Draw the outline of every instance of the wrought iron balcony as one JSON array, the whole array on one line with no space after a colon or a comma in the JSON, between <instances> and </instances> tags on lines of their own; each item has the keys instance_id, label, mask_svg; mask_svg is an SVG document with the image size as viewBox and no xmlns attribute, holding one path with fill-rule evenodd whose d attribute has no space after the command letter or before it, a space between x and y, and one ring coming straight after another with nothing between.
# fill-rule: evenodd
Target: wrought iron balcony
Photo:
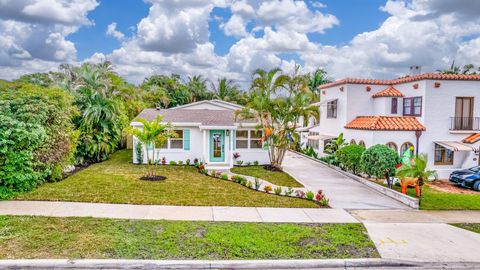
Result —
<instances>
[{"instance_id":1,"label":"wrought iron balcony","mask_svg":"<svg viewBox=\"0 0 480 270\"><path fill-rule=\"evenodd\" d=\"M469 130L476 131L480 130L480 117L450 117L450 130L455 130L462 131Z\"/></svg>"}]
</instances>

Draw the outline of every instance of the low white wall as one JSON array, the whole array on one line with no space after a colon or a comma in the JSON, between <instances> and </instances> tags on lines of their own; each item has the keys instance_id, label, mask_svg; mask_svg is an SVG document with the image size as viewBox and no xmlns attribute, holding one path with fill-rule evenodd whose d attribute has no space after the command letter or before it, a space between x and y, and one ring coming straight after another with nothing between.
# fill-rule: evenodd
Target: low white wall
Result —
<instances>
[{"instance_id":1,"label":"low white wall","mask_svg":"<svg viewBox=\"0 0 480 270\"><path fill-rule=\"evenodd\" d=\"M268 152L268 150L258 149L252 149L246 150L248 149L237 149L233 150L233 153L239 153L240 157L234 161L235 164L237 160L242 160L244 163L257 161L261 164L269 164L270 162Z\"/></svg>"}]
</instances>

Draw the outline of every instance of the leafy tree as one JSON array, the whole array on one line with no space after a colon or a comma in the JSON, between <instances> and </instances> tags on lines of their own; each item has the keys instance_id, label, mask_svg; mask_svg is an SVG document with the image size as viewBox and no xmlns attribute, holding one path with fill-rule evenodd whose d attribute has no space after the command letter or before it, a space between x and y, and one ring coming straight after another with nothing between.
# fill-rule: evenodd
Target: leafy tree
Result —
<instances>
[{"instance_id":1,"label":"leafy tree","mask_svg":"<svg viewBox=\"0 0 480 270\"><path fill-rule=\"evenodd\" d=\"M76 113L71 94L59 89L51 89L23 83L17 82L4 89L0 89L0 197L5 198L17 192L24 192L32 189L45 180L58 180L65 166L71 164L76 142L76 135L71 119Z\"/></svg>"},{"instance_id":2,"label":"leafy tree","mask_svg":"<svg viewBox=\"0 0 480 270\"><path fill-rule=\"evenodd\" d=\"M341 148L337 151L335 153L335 157L336 155L338 161L349 170L351 170L355 175L356 173L360 163L361 157L364 151L365 151L365 147L363 146L352 144L353 145L348 145Z\"/></svg>"},{"instance_id":3,"label":"leafy tree","mask_svg":"<svg viewBox=\"0 0 480 270\"><path fill-rule=\"evenodd\" d=\"M361 170L369 175L372 175L378 178L383 178L387 179L389 187L392 188L390 177L394 175L396 169L396 165L400 163L400 158L397 152L385 145L377 144L367 149L362 155L360 161Z\"/></svg>"},{"instance_id":4,"label":"leafy tree","mask_svg":"<svg viewBox=\"0 0 480 270\"><path fill-rule=\"evenodd\" d=\"M147 177L155 177L155 165L159 162L156 162L155 157L155 150L156 146L161 146L165 144L169 138L173 138L178 136L172 128L171 123L163 124L163 117L159 115L156 119L152 121L148 121L144 119L137 119L143 126L142 128L138 128L130 126L126 130L127 133L136 137L140 143L144 144L149 169ZM150 146L153 148L152 154L150 156L150 152L147 147Z\"/></svg>"},{"instance_id":5,"label":"leafy tree","mask_svg":"<svg viewBox=\"0 0 480 270\"><path fill-rule=\"evenodd\" d=\"M193 98L192 94L186 86L180 81L180 76L174 74L170 76L162 75L154 75L144 80L144 81L140 87L146 91L145 99L147 107L156 107L158 106L167 108L186 104L191 102Z\"/></svg>"},{"instance_id":6,"label":"leafy tree","mask_svg":"<svg viewBox=\"0 0 480 270\"><path fill-rule=\"evenodd\" d=\"M428 157L426 154L422 154L415 157L413 164L403 164L396 172L396 176L400 178L410 177L417 178L417 182L420 188L420 196L419 200L421 201L422 189L424 182L432 177L437 178L437 174L435 170L427 170Z\"/></svg>"}]
</instances>

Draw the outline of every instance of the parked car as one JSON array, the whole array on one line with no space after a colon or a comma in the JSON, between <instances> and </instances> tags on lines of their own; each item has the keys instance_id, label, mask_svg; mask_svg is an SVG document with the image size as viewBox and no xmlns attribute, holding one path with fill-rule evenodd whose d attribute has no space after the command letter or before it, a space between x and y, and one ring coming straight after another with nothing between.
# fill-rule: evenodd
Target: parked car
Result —
<instances>
[{"instance_id":1,"label":"parked car","mask_svg":"<svg viewBox=\"0 0 480 270\"><path fill-rule=\"evenodd\" d=\"M468 169L460 170L452 172L449 178L449 181L462 186L465 187L471 188L477 191L480 191L480 166L476 166Z\"/></svg>"}]
</instances>

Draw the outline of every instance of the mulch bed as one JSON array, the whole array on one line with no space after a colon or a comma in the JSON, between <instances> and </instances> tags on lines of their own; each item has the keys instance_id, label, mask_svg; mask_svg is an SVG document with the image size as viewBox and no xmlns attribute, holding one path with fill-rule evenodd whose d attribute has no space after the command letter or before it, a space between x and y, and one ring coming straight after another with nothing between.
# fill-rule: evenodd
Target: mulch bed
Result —
<instances>
[{"instance_id":1,"label":"mulch bed","mask_svg":"<svg viewBox=\"0 0 480 270\"><path fill-rule=\"evenodd\" d=\"M432 188L439 191L447 193L462 194L477 194L479 193L475 191L470 189L464 188L460 186L455 185L446 180L436 180L438 181L429 182L428 185Z\"/></svg>"},{"instance_id":2,"label":"mulch bed","mask_svg":"<svg viewBox=\"0 0 480 270\"><path fill-rule=\"evenodd\" d=\"M164 176L144 176L140 178L141 180L148 181L162 181L166 179L168 179Z\"/></svg>"}]
</instances>

